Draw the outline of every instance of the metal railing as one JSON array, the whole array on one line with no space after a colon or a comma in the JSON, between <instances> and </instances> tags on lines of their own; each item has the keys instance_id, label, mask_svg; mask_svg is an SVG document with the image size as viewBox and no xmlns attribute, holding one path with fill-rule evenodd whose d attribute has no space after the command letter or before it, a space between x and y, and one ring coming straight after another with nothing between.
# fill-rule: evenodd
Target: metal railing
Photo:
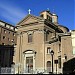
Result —
<instances>
[{"instance_id":1,"label":"metal railing","mask_svg":"<svg viewBox=\"0 0 75 75\"><path fill-rule=\"evenodd\" d=\"M1 74L15 74L15 69L11 67L2 67L1 70Z\"/></svg>"},{"instance_id":2,"label":"metal railing","mask_svg":"<svg viewBox=\"0 0 75 75\"><path fill-rule=\"evenodd\" d=\"M30 68L26 68L23 72L25 73L29 73L33 74L33 67L28 67Z\"/></svg>"}]
</instances>

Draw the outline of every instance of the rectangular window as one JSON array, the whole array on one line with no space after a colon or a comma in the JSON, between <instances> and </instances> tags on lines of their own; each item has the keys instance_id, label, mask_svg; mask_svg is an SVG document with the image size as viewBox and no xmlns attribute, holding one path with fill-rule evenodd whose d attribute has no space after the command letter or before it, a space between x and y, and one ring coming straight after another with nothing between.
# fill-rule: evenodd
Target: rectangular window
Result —
<instances>
[{"instance_id":1,"label":"rectangular window","mask_svg":"<svg viewBox=\"0 0 75 75\"><path fill-rule=\"evenodd\" d=\"M9 41L10 41L9 37L8 40Z\"/></svg>"},{"instance_id":2,"label":"rectangular window","mask_svg":"<svg viewBox=\"0 0 75 75\"><path fill-rule=\"evenodd\" d=\"M61 68L61 56L58 56L58 67Z\"/></svg>"},{"instance_id":3,"label":"rectangular window","mask_svg":"<svg viewBox=\"0 0 75 75\"><path fill-rule=\"evenodd\" d=\"M3 42L2 45L5 45Z\"/></svg>"},{"instance_id":4,"label":"rectangular window","mask_svg":"<svg viewBox=\"0 0 75 75\"><path fill-rule=\"evenodd\" d=\"M52 23L54 23L54 17L52 17Z\"/></svg>"},{"instance_id":5,"label":"rectangular window","mask_svg":"<svg viewBox=\"0 0 75 75\"><path fill-rule=\"evenodd\" d=\"M28 34L28 43L32 42L33 35L32 34Z\"/></svg>"},{"instance_id":6,"label":"rectangular window","mask_svg":"<svg viewBox=\"0 0 75 75\"><path fill-rule=\"evenodd\" d=\"M4 30L4 33L6 33L6 30Z\"/></svg>"},{"instance_id":7,"label":"rectangular window","mask_svg":"<svg viewBox=\"0 0 75 75\"><path fill-rule=\"evenodd\" d=\"M52 18L50 16L48 17L49 21L53 22L52 21Z\"/></svg>"},{"instance_id":8,"label":"rectangular window","mask_svg":"<svg viewBox=\"0 0 75 75\"><path fill-rule=\"evenodd\" d=\"M50 54L51 48L49 47L47 47L47 54Z\"/></svg>"},{"instance_id":9,"label":"rectangular window","mask_svg":"<svg viewBox=\"0 0 75 75\"><path fill-rule=\"evenodd\" d=\"M47 14L47 18L49 21L49 16Z\"/></svg>"},{"instance_id":10,"label":"rectangular window","mask_svg":"<svg viewBox=\"0 0 75 75\"><path fill-rule=\"evenodd\" d=\"M46 41L48 41L48 34L46 32Z\"/></svg>"},{"instance_id":11,"label":"rectangular window","mask_svg":"<svg viewBox=\"0 0 75 75\"><path fill-rule=\"evenodd\" d=\"M15 36L14 32L13 35L14 36Z\"/></svg>"},{"instance_id":12,"label":"rectangular window","mask_svg":"<svg viewBox=\"0 0 75 75\"><path fill-rule=\"evenodd\" d=\"M52 22L52 18L48 15L47 14L47 19Z\"/></svg>"},{"instance_id":13,"label":"rectangular window","mask_svg":"<svg viewBox=\"0 0 75 75\"><path fill-rule=\"evenodd\" d=\"M3 36L3 39L5 39L5 36Z\"/></svg>"},{"instance_id":14,"label":"rectangular window","mask_svg":"<svg viewBox=\"0 0 75 75\"><path fill-rule=\"evenodd\" d=\"M59 53L61 50L61 44L59 44Z\"/></svg>"}]
</instances>

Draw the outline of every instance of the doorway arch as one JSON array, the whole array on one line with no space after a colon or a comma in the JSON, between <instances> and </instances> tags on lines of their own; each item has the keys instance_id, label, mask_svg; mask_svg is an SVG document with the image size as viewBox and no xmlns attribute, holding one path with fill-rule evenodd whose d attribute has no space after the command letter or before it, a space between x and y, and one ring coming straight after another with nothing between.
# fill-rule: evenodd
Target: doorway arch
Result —
<instances>
[{"instance_id":1,"label":"doorway arch","mask_svg":"<svg viewBox=\"0 0 75 75\"><path fill-rule=\"evenodd\" d=\"M33 73L34 70L35 72L35 58L36 52L33 50L26 50L23 52L24 58L24 69L25 73Z\"/></svg>"}]
</instances>

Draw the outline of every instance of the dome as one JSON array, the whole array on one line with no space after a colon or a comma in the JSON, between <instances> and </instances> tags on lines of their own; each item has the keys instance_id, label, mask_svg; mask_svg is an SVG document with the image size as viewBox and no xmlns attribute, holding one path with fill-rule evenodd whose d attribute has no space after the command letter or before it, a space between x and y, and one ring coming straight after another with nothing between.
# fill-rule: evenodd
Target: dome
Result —
<instances>
[{"instance_id":1,"label":"dome","mask_svg":"<svg viewBox=\"0 0 75 75\"><path fill-rule=\"evenodd\" d=\"M64 32L64 33L69 31L69 30L66 26L60 25L57 26Z\"/></svg>"}]
</instances>

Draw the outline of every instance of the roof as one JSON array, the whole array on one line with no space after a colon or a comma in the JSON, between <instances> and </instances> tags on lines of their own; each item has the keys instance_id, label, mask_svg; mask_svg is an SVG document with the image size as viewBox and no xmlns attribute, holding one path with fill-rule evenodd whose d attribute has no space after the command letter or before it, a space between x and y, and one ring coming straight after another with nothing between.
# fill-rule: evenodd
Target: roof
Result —
<instances>
[{"instance_id":1,"label":"roof","mask_svg":"<svg viewBox=\"0 0 75 75\"><path fill-rule=\"evenodd\" d=\"M15 27L15 26L4 21L0 20L0 22L2 22L11 26Z\"/></svg>"},{"instance_id":2,"label":"roof","mask_svg":"<svg viewBox=\"0 0 75 75\"><path fill-rule=\"evenodd\" d=\"M61 25L57 25L64 28L66 28L69 32L69 29L65 26Z\"/></svg>"},{"instance_id":3,"label":"roof","mask_svg":"<svg viewBox=\"0 0 75 75\"><path fill-rule=\"evenodd\" d=\"M4 28L8 30L16 32L15 31L15 30L17 27L8 23L1 20L0 21L0 22L4 23L4 26L0 25L0 27ZM11 29L5 26L8 25L11 27L13 27L13 29Z\"/></svg>"},{"instance_id":4,"label":"roof","mask_svg":"<svg viewBox=\"0 0 75 75\"><path fill-rule=\"evenodd\" d=\"M52 12L51 14L49 10L44 10L41 12L39 13L47 12L52 15Z\"/></svg>"},{"instance_id":5,"label":"roof","mask_svg":"<svg viewBox=\"0 0 75 75\"><path fill-rule=\"evenodd\" d=\"M46 20L44 18L36 16L29 14L26 16L19 22L16 24L18 25L30 16L36 18L40 20Z\"/></svg>"}]
</instances>

